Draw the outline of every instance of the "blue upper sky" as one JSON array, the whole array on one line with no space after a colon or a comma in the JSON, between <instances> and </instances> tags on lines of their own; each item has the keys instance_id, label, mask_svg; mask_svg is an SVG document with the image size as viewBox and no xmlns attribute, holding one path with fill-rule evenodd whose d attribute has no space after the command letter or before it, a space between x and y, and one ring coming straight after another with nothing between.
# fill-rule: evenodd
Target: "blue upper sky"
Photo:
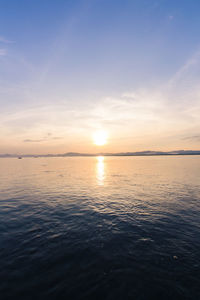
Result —
<instances>
[{"instance_id":1,"label":"blue upper sky","mask_svg":"<svg viewBox=\"0 0 200 300\"><path fill-rule=\"evenodd\" d=\"M118 149L123 151L148 148L166 148L171 140L171 148L199 148L199 124L195 114L200 106L198 97L200 34L200 0L85 0L81 1L53 0L0 0L0 102L3 118L1 122L3 147L1 152L28 151L34 147L35 151L51 151L76 150L93 151L89 138L94 130L103 129L109 132L111 142L107 146L108 150ZM55 141L45 136L60 137ZM123 146L118 142L124 138Z\"/></svg>"}]
</instances>

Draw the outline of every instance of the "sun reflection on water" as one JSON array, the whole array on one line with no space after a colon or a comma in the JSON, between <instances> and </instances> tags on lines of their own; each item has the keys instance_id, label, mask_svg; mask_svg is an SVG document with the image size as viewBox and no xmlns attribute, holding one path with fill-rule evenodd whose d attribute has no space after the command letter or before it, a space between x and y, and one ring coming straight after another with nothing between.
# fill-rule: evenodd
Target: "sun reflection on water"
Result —
<instances>
[{"instance_id":1,"label":"sun reflection on water","mask_svg":"<svg viewBox=\"0 0 200 300\"><path fill-rule=\"evenodd\" d=\"M97 177L97 181L98 185L104 185L105 173L104 158L103 156L98 156L97 158L96 173Z\"/></svg>"}]
</instances>

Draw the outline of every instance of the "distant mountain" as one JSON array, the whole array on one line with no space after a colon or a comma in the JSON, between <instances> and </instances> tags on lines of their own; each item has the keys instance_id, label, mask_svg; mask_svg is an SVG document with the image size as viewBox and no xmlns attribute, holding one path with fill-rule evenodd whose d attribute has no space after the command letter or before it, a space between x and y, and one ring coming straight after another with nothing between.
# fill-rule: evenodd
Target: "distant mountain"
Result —
<instances>
[{"instance_id":1,"label":"distant mountain","mask_svg":"<svg viewBox=\"0 0 200 300\"><path fill-rule=\"evenodd\" d=\"M17 154L0 154L0 158L15 158L20 156L21 157L69 157L75 157L86 156L84 157L93 156L141 156L149 156L174 155L200 155L200 150L176 150L167 152L159 151L152 151L146 150L148 151L133 152L129 152L111 153L105 153L103 152L91 154L89 153L85 153L69 152L61 154L48 154L40 155L34 154L36 155L30 154L19 155Z\"/></svg>"}]
</instances>

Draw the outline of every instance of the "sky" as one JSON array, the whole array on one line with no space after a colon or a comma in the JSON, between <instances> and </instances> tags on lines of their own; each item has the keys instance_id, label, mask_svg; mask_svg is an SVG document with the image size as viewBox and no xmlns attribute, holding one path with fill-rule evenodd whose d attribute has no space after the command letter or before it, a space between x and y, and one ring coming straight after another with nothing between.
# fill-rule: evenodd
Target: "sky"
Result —
<instances>
[{"instance_id":1,"label":"sky","mask_svg":"<svg viewBox=\"0 0 200 300\"><path fill-rule=\"evenodd\" d=\"M151 150L200 150L200 1L193 0L45 0L0 0L0 153L39 154L52 153L81 152L91 153L100 152L129 152ZM107 136L107 144L99 146L94 144L93 135L102 130Z\"/></svg>"}]
</instances>

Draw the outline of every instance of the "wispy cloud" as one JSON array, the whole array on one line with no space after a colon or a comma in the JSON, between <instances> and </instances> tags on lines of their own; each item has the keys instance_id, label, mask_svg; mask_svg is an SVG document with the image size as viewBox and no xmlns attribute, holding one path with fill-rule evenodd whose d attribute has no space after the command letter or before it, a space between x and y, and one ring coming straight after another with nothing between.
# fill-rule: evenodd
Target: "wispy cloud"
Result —
<instances>
[{"instance_id":1,"label":"wispy cloud","mask_svg":"<svg viewBox=\"0 0 200 300\"><path fill-rule=\"evenodd\" d=\"M0 56L5 56L7 54L7 50L5 49L0 48Z\"/></svg>"},{"instance_id":2,"label":"wispy cloud","mask_svg":"<svg viewBox=\"0 0 200 300\"><path fill-rule=\"evenodd\" d=\"M200 135L195 135L193 136L188 136L181 138L184 140L189 140L200 141Z\"/></svg>"},{"instance_id":3,"label":"wispy cloud","mask_svg":"<svg viewBox=\"0 0 200 300\"><path fill-rule=\"evenodd\" d=\"M53 137L51 133L48 133L47 135L42 138L38 139L31 139L27 138L29 139L24 139L23 142L26 143L38 143L54 140L58 140L62 139L62 137L54 136Z\"/></svg>"},{"instance_id":4,"label":"wispy cloud","mask_svg":"<svg viewBox=\"0 0 200 300\"><path fill-rule=\"evenodd\" d=\"M9 113L0 112L0 125L5 139L9 136L14 137L16 141L21 141L24 147L31 147L31 143L41 143L43 147L52 144L56 145L61 144L63 139L64 147L82 139L86 141L95 129L105 129L110 133L110 137L114 143L122 140L129 144L126 149L129 149L136 144L142 143L140 147L149 148L154 143L158 148L162 144L163 148L172 145L183 147L186 145L194 145L198 146L200 139L199 133L200 131L200 91L199 84L200 56L195 54L166 82L159 86L152 88L148 88L144 87L139 89L128 90L118 95L110 97L103 97L95 101L89 101L78 106L74 100L74 103L67 101L59 101L56 94L55 104L50 103L31 107L28 103L26 109L23 105L16 112L9 111ZM13 98L17 94L13 92Z\"/></svg>"},{"instance_id":5,"label":"wispy cloud","mask_svg":"<svg viewBox=\"0 0 200 300\"><path fill-rule=\"evenodd\" d=\"M28 143L38 143L43 142L46 140L44 139L27 139L23 140L23 142Z\"/></svg>"},{"instance_id":6,"label":"wispy cloud","mask_svg":"<svg viewBox=\"0 0 200 300\"><path fill-rule=\"evenodd\" d=\"M0 43L10 44L15 42L11 40L9 40L7 39L2 36L0 36Z\"/></svg>"},{"instance_id":7,"label":"wispy cloud","mask_svg":"<svg viewBox=\"0 0 200 300\"><path fill-rule=\"evenodd\" d=\"M53 137L52 140L58 140L62 139L62 137Z\"/></svg>"},{"instance_id":8,"label":"wispy cloud","mask_svg":"<svg viewBox=\"0 0 200 300\"><path fill-rule=\"evenodd\" d=\"M168 88L171 88L176 87L177 82L184 81L182 80L188 79L188 75L190 78L191 76L193 80L196 79L196 75L195 77L197 70L199 73L200 57L200 49L194 53L179 69L172 77L168 82Z\"/></svg>"}]
</instances>

